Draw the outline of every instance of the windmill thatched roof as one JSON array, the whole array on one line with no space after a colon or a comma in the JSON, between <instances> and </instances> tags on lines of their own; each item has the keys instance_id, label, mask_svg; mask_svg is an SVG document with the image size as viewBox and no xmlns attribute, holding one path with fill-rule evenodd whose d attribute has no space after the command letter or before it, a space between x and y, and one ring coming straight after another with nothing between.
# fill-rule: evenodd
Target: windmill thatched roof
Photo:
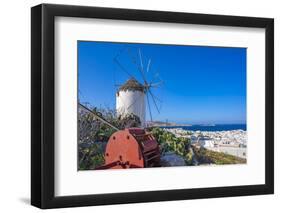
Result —
<instances>
[{"instance_id":1,"label":"windmill thatched roof","mask_svg":"<svg viewBox=\"0 0 281 213\"><path fill-rule=\"evenodd\" d=\"M140 83L134 78L131 78L127 80L124 84L119 87L118 92L121 91L139 91L144 92L144 86Z\"/></svg>"}]
</instances>

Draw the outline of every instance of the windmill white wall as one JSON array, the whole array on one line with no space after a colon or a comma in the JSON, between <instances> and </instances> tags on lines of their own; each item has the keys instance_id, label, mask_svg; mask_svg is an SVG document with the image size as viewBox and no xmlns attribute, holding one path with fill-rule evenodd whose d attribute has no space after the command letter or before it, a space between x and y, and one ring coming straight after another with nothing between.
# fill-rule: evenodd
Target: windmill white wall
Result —
<instances>
[{"instance_id":1,"label":"windmill white wall","mask_svg":"<svg viewBox=\"0 0 281 213\"><path fill-rule=\"evenodd\" d=\"M146 110L145 99L145 93L141 91L135 90L136 91L130 90L122 90L116 93L116 106L117 114L123 116L127 114L131 114L132 113L138 116L140 119L142 127L146 126L145 125L145 114Z\"/></svg>"}]
</instances>

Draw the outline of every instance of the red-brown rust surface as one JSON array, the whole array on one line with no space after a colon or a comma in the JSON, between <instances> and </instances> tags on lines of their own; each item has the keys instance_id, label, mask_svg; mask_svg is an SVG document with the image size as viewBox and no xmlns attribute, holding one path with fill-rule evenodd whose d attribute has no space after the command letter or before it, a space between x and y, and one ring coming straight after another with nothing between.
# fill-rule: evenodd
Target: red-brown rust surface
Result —
<instances>
[{"instance_id":1,"label":"red-brown rust surface","mask_svg":"<svg viewBox=\"0 0 281 213\"><path fill-rule=\"evenodd\" d=\"M114 133L110 138L107 145L105 155L105 165L109 165L118 162L115 166L111 167L112 169L131 168L141 168L145 166L144 161L141 149L138 142L137 141L129 131L128 129L124 129L126 130L121 130Z\"/></svg>"}]
</instances>

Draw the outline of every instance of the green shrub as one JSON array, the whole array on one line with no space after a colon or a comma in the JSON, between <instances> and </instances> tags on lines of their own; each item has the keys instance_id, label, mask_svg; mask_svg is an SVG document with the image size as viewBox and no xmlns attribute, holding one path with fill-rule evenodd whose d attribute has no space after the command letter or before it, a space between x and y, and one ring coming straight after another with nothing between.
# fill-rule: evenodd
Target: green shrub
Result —
<instances>
[{"instance_id":1,"label":"green shrub","mask_svg":"<svg viewBox=\"0 0 281 213\"><path fill-rule=\"evenodd\" d=\"M242 164L246 163L246 159L241 158L231 155L220 152L212 151L202 147L200 148L198 148L194 146L193 149L194 152L200 164L215 164L219 165L228 164Z\"/></svg>"},{"instance_id":2,"label":"green shrub","mask_svg":"<svg viewBox=\"0 0 281 213\"><path fill-rule=\"evenodd\" d=\"M96 143L89 144L88 143L86 147L85 144L81 145L78 147L79 153L79 169L82 170L93 169L104 164L104 143L100 142L96 142Z\"/></svg>"},{"instance_id":3,"label":"green shrub","mask_svg":"<svg viewBox=\"0 0 281 213\"><path fill-rule=\"evenodd\" d=\"M153 127L155 128L152 128L151 132L159 144L160 145L161 151L162 153L169 152L173 152L179 155L184 158L187 164L190 164L192 160L192 154L190 151L190 140L187 138L181 137L177 137L172 133L158 127Z\"/></svg>"},{"instance_id":4,"label":"green shrub","mask_svg":"<svg viewBox=\"0 0 281 213\"><path fill-rule=\"evenodd\" d=\"M95 168L104 164L104 153L106 144L110 137L116 130L99 120L91 113L87 112L83 110L78 110L78 127L79 133L78 146L78 150L79 162L78 169L83 170L95 169ZM133 127L140 126L140 120L138 116L131 114L124 117L118 117L116 111L111 109L100 109L86 105L96 114L102 117L110 123L115 126L119 129L123 129L129 127Z\"/></svg>"}]
</instances>

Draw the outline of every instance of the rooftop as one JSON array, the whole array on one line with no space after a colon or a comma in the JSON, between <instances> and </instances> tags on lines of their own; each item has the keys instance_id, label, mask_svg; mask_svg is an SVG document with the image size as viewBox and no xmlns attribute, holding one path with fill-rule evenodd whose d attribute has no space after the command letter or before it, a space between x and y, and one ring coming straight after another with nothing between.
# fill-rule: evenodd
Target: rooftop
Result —
<instances>
[{"instance_id":1,"label":"rooftop","mask_svg":"<svg viewBox=\"0 0 281 213\"><path fill-rule=\"evenodd\" d=\"M127 80L124 84L119 87L118 91L139 91L144 92L144 86L140 83L134 78L131 78Z\"/></svg>"}]
</instances>

